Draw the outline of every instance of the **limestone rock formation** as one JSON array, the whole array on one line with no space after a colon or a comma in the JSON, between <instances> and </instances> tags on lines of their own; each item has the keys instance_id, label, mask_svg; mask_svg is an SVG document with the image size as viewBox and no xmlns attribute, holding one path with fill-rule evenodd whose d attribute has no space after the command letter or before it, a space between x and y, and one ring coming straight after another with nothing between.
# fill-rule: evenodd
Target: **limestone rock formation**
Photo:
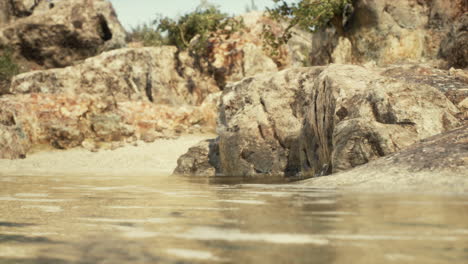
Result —
<instances>
[{"instance_id":1,"label":"limestone rock formation","mask_svg":"<svg viewBox=\"0 0 468 264\"><path fill-rule=\"evenodd\" d=\"M213 80L194 69L192 58L185 54L178 54L177 49L171 46L149 48L129 48L110 51L95 57L87 59L81 64L64 68L41 71L35 71L18 75L12 80L10 91L13 94L42 93L55 94L64 94L75 96L85 93L107 97L112 97L119 101L128 100L143 100L149 102L176 105L190 104L199 106L208 95L220 91Z\"/></svg>"},{"instance_id":2,"label":"limestone rock formation","mask_svg":"<svg viewBox=\"0 0 468 264\"><path fill-rule=\"evenodd\" d=\"M179 158L177 167L173 173L177 175L194 176L206 177L207 176L215 176L219 170L218 166L219 164L219 153L217 141L215 138L210 140L206 140L201 142L195 146L191 147L188 152Z\"/></svg>"},{"instance_id":3,"label":"limestone rock formation","mask_svg":"<svg viewBox=\"0 0 468 264\"><path fill-rule=\"evenodd\" d=\"M16 0L14 1L2 1L0 7L2 15L0 15L0 46L8 46L13 48L23 57L47 68L62 67L70 65L77 61L93 56L105 50L121 47L125 46L125 31L121 25L111 4L104 0L96 0L54 1L50 3L44 0L35 1L25 0Z\"/></svg>"},{"instance_id":4,"label":"limestone rock formation","mask_svg":"<svg viewBox=\"0 0 468 264\"><path fill-rule=\"evenodd\" d=\"M302 172L308 176L325 175L352 168L397 151L420 140L452 129L460 125L460 121L455 117L459 112L458 108L449 101L444 94L431 86L399 81L394 78L387 78L372 70L354 66L330 65L315 82L311 97L313 101L310 105L305 118L301 143L301 152Z\"/></svg>"},{"instance_id":5,"label":"limestone rock formation","mask_svg":"<svg viewBox=\"0 0 468 264\"><path fill-rule=\"evenodd\" d=\"M185 53L177 51L176 47L167 46L154 48L128 48L110 51L86 60L79 64L63 68L29 72L15 76L10 86L9 94L0 97L0 115L0 119L15 124L14 128L2 131L6 136L1 148L24 150L18 154L3 155L7 158L16 158L26 154L29 145L48 144L60 149L66 149L81 146L93 151L103 148L115 148L126 142L132 142L136 140L153 141L159 138L172 138L182 133L205 132L213 132L216 124L216 111L220 94L215 82L211 77L203 74L195 69L193 59ZM21 131L26 141L18 141L15 131ZM16 147L23 143L24 148Z\"/></svg>"},{"instance_id":6,"label":"limestone rock formation","mask_svg":"<svg viewBox=\"0 0 468 264\"><path fill-rule=\"evenodd\" d=\"M411 83L382 75L383 69L367 69L363 67L344 65L332 65L328 67L296 68L290 69L274 74L258 75L227 86L224 91L220 103L218 128L219 136L219 154L208 152L212 155L219 155L219 164L215 164L220 175L239 176L269 176L308 177L328 174L349 169L390 154L425 138L453 129L461 124L457 116L461 111L437 89L428 85ZM200 174L195 167L180 170ZM180 160L179 164L195 164L192 162ZM206 164L207 158L200 162L201 158L197 162ZM209 170L203 169L203 173Z\"/></svg>"},{"instance_id":7,"label":"limestone rock formation","mask_svg":"<svg viewBox=\"0 0 468 264\"><path fill-rule=\"evenodd\" d=\"M60 149L66 149L81 146L91 150L96 150L100 148L114 148L122 143L140 140L150 142L160 138L169 138L176 137L181 133L202 132L206 127L204 123L205 114L199 107L159 105L143 101L117 101L113 98L103 98L98 95L92 95L84 93L78 96L59 94L32 93L21 95L7 95L0 97L0 145L1 153L0 158L20 158L26 155L31 145L47 144Z\"/></svg>"},{"instance_id":8,"label":"limestone rock formation","mask_svg":"<svg viewBox=\"0 0 468 264\"><path fill-rule=\"evenodd\" d=\"M323 69L319 67L310 69L302 68L282 71L276 74L257 75L253 78L248 78L225 88L220 102L218 130L219 136L220 164L221 174L236 176L272 175L291 174L288 170L292 170L298 157L289 151L297 142L301 129L307 97L311 92L311 86L306 85L316 79Z\"/></svg>"},{"instance_id":9,"label":"limestone rock formation","mask_svg":"<svg viewBox=\"0 0 468 264\"><path fill-rule=\"evenodd\" d=\"M462 122L468 122L468 114L462 102L468 98L468 71L466 70L452 68L449 70L436 69L427 65L417 64L413 64L411 65L400 65L390 66L384 69L381 74L385 76L389 76L409 83L429 85L444 93L449 100L460 109L459 118Z\"/></svg>"},{"instance_id":10,"label":"limestone rock formation","mask_svg":"<svg viewBox=\"0 0 468 264\"><path fill-rule=\"evenodd\" d=\"M341 27L337 28L331 26L314 33L312 39L312 47L310 51L312 65L324 65L330 63L347 63L364 64L368 62L374 62L378 65L385 65L406 62L418 62L437 59L440 52L449 62L452 66L464 67L462 61L467 61L464 53L466 49L466 27L461 16L468 11L468 3L464 0L455 0L451 1L441 0L427 1L405 0L356 0L354 4L354 12ZM452 25L457 23L458 25L452 31Z\"/></svg>"},{"instance_id":11,"label":"limestone rock formation","mask_svg":"<svg viewBox=\"0 0 468 264\"><path fill-rule=\"evenodd\" d=\"M460 128L425 139L400 151L385 157L348 171L325 177L320 177L307 180L300 183L311 186L332 188L337 187L343 188L347 187L377 191L391 191L414 190L430 192L442 189L466 193L468 189L468 125Z\"/></svg>"}]
</instances>

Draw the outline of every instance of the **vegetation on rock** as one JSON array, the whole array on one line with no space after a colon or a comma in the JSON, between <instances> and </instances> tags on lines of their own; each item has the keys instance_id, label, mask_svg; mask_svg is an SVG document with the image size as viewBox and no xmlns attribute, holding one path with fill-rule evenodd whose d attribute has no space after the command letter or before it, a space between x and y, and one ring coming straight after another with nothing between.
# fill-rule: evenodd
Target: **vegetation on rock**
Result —
<instances>
[{"instance_id":1,"label":"vegetation on rock","mask_svg":"<svg viewBox=\"0 0 468 264\"><path fill-rule=\"evenodd\" d=\"M167 40L151 23L145 23L132 28L127 37L127 41L131 42L133 41L140 42L146 47L156 46L160 46L166 44Z\"/></svg>"},{"instance_id":2,"label":"vegetation on rock","mask_svg":"<svg viewBox=\"0 0 468 264\"><path fill-rule=\"evenodd\" d=\"M202 1L200 5L193 11L182 16L177 19L173 19L168 17L160 17L156 19L150 24L144 24L134 28L129 34L130 41L140 41L146 46L174 45L180 50L188 50L195 55L206 55L208 47L208 40L214 32L220 32L224 34L231 34L240 30L243 26L243 22L221 12L216 6L211 4L206 1Z\"/></svg>"},{"instance_id":3,"label":"vegetation on rock","mask_svg":"<svg viewBox=\"0 0 468 264\"><path fill-rule=\"evenodd\" d=\"M343 15L348 9L352 9L352 0L300 0L295 3L289 3L284 0L273 0L276 4L275 8L267 9L269 16L276 21L281 22L287 21L286 27L281 33L277 34L273 31L270 25L265 25L263 33L264 45L267 50L274 55L277 50L283 45L287 43L292 36L292 30L294 27L298 27L303 30L313 32L331 23L339 30L342 28L343 19Z\"/></svg>"}]
</instances>

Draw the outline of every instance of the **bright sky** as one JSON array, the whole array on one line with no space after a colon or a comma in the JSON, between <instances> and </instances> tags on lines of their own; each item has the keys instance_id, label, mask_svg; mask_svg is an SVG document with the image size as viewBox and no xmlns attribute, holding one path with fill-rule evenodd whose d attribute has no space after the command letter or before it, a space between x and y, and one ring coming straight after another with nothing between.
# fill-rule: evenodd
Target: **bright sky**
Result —
<instances>
[{"instance_id":1,"label":"bright sky","mask_svg":"<svg viewBox=\"0 0 468 264\"><path fill-rule=\"evenodd\" d=\"M150 22L155 18L157 13L170 17L176 17L191 11L195 9L200 4L200 0L110 0L117 12L119 19L125 28L128 29L142 23ZM223 12L230 14L239 14L245 12L245 8L248 4L250 7L251 0L210 0L207 2L217 5L221 10ZM260 10L264 10L265 6L273 6L273 0L254 0L256 5Z\"/></svg>"}]
</instances>

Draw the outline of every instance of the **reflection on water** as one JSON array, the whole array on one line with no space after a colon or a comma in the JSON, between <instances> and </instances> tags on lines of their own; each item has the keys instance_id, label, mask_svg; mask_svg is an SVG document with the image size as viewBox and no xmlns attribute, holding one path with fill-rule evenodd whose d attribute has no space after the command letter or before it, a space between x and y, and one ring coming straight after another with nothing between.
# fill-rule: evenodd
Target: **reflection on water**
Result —
<instances>
[{"instance_id":1,"label":"reflection on water","mask_svg":"<svg viewBox=\"0 0 468 264\"><path fill-rule=\"evenodd\" d=\"M416 194L381 194L339 193L335 191L285 184L234 183L232 179L228 183L217 180L209 183L179 177L132 177L128 178L100 177L5 177L0 179L0 263L170 263L425 263L468 263L468 196L459 196Z\"/></svg>"}]
</instances>

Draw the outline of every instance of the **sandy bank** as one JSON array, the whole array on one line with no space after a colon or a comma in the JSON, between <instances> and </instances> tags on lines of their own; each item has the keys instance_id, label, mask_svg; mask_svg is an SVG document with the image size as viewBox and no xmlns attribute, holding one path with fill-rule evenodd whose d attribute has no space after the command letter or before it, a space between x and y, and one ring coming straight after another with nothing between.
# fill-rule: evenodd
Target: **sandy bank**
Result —
<instances>
[{"instance_id":1,"label":"sandy bank","mask_svg":"<svg viewBox=\"0 0 468 264\"><path fill-rule=\"evenodd\" d=\"M27 159L17 160L0 160L0 176L25 175L121 175L129 176L132 175L138 176L143 175L167 175L172 173L176 166L178 157L185 153L190 147L204 139L213 138L213 135L185 135L173 140L158 140L152 143L138 142L138 146L129 145L115 150L104 150L94 153L81 148L77 148L65 151L61 150L53 150L41 151L28 155Z\"/></svg>"}]
</instances>

